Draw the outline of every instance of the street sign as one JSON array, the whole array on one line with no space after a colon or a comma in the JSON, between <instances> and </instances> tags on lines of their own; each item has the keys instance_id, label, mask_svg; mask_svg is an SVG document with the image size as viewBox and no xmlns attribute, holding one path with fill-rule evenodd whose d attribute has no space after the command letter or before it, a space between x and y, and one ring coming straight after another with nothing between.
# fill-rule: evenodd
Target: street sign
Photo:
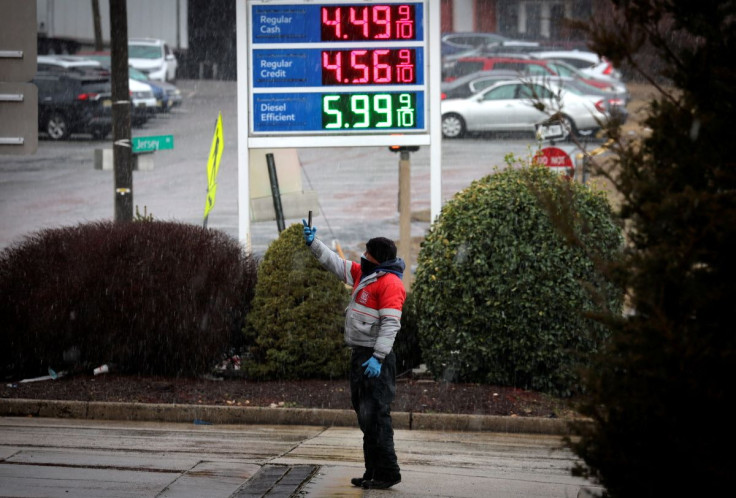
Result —
<instances>
[{"instance_id":1,"label":"street sign","mask_svg":"<svg viewBox=\"0 0 736 498\"><path fill-rule=\"evenodd\" d=\"M557 147L546 147L537 152L533 159L532 164L548 167L551 170L568 177L572 178L574 171L574 165L568 153Z\"/></svg>"},{"instance_id":2,"label":"street sign","mask_svg":"<svg viewBox=\"0 0 736 498\"><path fill-rule=\"evenodd\" d=\"M173 135L165 135L161 136L135 137L131 138L133 148L132 153L151 152L161 150L169 150L174 148L174 139Z\"/></svg>"}]
</instances>

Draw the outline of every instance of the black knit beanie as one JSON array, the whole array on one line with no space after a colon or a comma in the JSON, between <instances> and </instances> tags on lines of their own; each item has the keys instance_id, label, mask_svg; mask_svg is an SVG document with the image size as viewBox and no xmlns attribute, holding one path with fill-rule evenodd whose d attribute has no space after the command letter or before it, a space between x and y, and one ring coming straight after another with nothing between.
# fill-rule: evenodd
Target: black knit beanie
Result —
<instances>
[{"instance_id":1,"label":"black knit beanie","mask_svg":"<svg viewBox=\"0 0 736 498\"><path fill-rule=\"evenodd\" d=\"M369 240L366 245L367 252L375 258L379 263L383 263L386 261L391 260L396 258L397 248L392 240L382 237L377 237Z\"/></svg>"}]
</instances>

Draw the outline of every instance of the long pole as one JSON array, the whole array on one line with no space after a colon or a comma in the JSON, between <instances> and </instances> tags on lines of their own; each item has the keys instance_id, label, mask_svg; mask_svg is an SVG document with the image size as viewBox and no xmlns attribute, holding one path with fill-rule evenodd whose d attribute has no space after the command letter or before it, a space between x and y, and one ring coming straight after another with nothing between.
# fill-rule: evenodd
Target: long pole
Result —
<instances>
[{"instance_id":1,"label":"long pole","mask_svg":"<svg viewBox=\"0 0 736 498\"><path fill-rule=\"evenodd\" d=\"M95 46L95 50L99 52L104 49L102 35L100 13L99 0L91 0L92 4L93 22L94 32Z\"/></svg>"},{"instance_id":2,"label":"long pole","mask_svg":"<svg viewBox=\"0 0 736 498\"><path fill-rule=\"evenodd\" d=\"M277 228L280 233L285 230L285 223L278 180L276 167L273 154L271 153L266 154L268 171L272 193L273 201L277 224Z\"/></svg>"},{"instance_id":3,"label":"long pole","mask_svg":"<svg viewBox=\"0 0 736 498\"><path fill-rule=\"evenodd\" d=\"M115 184L115 222L121 222L132 221L133 217L132 154L131 149L131 130L130 115L131 109L129 89L127 7L126 0L110 0L111 54L112 87L113 155L114 172Z\"/></svg>"},{"instance_id":4,"label":"long pole","mask_svg":"<svg viewBox=\"0 0 736 498\"><path fill-rule=\"evenodd\" d=\"M406 150L400 150L399 173L399 227L400 229L399 252L406 265L406 269L403 278L404 288L409 291L413 282L413 276L411 272L411 212L410 203L411 199L410 176L410 152Z\"/></svg>"}]
</instances>

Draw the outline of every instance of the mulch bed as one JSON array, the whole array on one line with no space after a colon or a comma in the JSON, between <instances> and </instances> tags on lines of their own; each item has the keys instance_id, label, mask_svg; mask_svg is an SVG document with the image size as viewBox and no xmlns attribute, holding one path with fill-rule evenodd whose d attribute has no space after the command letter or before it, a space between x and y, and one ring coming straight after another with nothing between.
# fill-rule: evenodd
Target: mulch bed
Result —
<instances>
[{"instance_id":1,"label":"mulch bed","mask_svg":"<svg viewBox=\"0 0 736 498\"><path fill-rule=\"evenodd\" d=\"M53 380L25 383L5 380L0 388L0 397L33 399L183 404L300 408L351 409L348 380L305 380L258 382L234 378L218 380L131 376L110 373L96 376L78 374ZM543 394L514 388L474 384L461 384L438 382L428 379L401 378L397 382L397 395L391 409L396 412L448 413L533 417L554 417L567 418L575 415L566 402Z\"/></svg>"}]
</instances>

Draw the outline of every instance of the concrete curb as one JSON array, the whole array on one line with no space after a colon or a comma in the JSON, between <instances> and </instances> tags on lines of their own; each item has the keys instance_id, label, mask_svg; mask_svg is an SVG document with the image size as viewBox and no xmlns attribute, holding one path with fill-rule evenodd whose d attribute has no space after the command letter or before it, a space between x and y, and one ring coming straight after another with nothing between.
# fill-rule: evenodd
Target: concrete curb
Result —
<instances>
[{"instance_id":1,"label":"concrete curb","mask_svg":"<svg viewBox=\"0 0 736 498\"><path fill-rule=\"evenodd\" d=\"M319 426L356 426L355 413L351 410L287 408L245 407L203 405L158 404L20 399L0 399L0 416L24 416L108 420L183 422L210 424L314 425ZM478 432L476 431L562 435L570 434L570 420L527 417L413 413L393 412L392 416L394 429Z\"/></svg>"}]
</instances>

